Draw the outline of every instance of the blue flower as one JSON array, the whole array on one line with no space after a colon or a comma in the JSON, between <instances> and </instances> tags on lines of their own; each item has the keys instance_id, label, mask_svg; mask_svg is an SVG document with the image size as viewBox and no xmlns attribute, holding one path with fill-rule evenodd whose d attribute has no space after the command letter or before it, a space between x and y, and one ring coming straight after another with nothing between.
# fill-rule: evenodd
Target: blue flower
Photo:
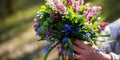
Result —
<instances>
[{"instance_id":1,"label":"blue flower","mask_svg":"<svg viewBox=\"0 0 120 60\"><path fill-rule=\"evenodd\" d=\"M84 40L85 39L87 39L92 35L90 33L87 33L83 35Z\"/></svg>"},{"instance_id":2,"label":"blue flower","mask_svg":"<svg viewBox=\"0 0 120 60\"><path fill-rule=\"evenodd\" d=\"M52 39L54 40L49 40L50 43L58 42L58 40L56 39Z\"/></svg>"},{"instance_id":3,"label":"blue flower","mask_svg":"<svg viewBox=\"0 0 120 60\"><path fill-rule=\"evenodd\" d=\"M68 55L71 57L73 57L73 50L69 50L71 51L68 51Z\"/></svg>"},{"instance_id":4,"label":"blue flower","mask_svg":"<svg viewBox=\"0 0 120 60\"><path fill-rule=\"evenodd\" d=\"M60 48L62 49L61 52L63 55L67 55L71 57L73 57L73 50L65 50L65 48L64 47Z\"/></svg>"},{"instance_id":5,"label":"blue flower","mask_svg":"<svg viewBox=\"0 0 120 60\"><path fill-rule=\"evenodd\" d=\"M77 27L75 30L76 33L78 31L81 30L83 29L81 27Z\"/></svg>"},{"instance_id":6,"label":"blue flower","mask_svg":"<svg viewBox=\"0 0 120 60\"><path fill-rule=\"evenodd\" d=\"M36 29L36 35L40 36L40 27L39 27L37 28Z\"/></svg>"},{"instance_id":7,"label":"blue flower","mask_svg":"<svg viewBox=\"0 0 120 60\"><path fill-rule=\"evenodd\" d=\"M68 37L64 37L62 41L63 43L68 41Z\"/></svg>"},{"instance_id":8,"label":"blue flower","mask_svg":"<svg viewBox=\"0 0 120 60\"><path fill-rule=\"evenodd\" d=\"M48 50L53 46L47 45L44 47L43 46L43 50L45 54L49 51Z\"/></svg>"},{"instance_id":9,"label":"blue flower","mask_svg":"<svg viewBox=\"0 0 120 60\"><path fill-rule=\"evenodd\" d=\"M49 37L50 37L47 33L46 35L46 40L49 41Z\"/></svg>"},{"instance_id":10,"label":"blue flower","mask_svg":"<svg viewBox=\"0 0 120 60\"><path fill-rule=\"evenodd\" d=\"M72 33L78 32L79 31L83 29L80 27L75 28L73 31L72 29Z\"/></svg>"},{"instance_id":11,"label":"blue flower","mask_svg":"<svg viewBox=\"0 0 120 60\"><path fill-rule=\"evenodd\" d=\"M58 39L54 37L53 40L52 38L51 40L49 35L46 35L46 40L51 43L53 43L58 41Z\"/></svg>"},{"instance_id":12,"label":"blue flower","mask_svg":"<svg viewBox=\"0 0 120 60\"><path fill-rule=\"evenodd\" d=\"M68 35L72 30L73 26L69 24L64 24L63 26L65 35Z\"/></svg>"},{"instance_id":13,"label":"blue flower","mask_svg":"<svg viewBox=\"0 0 120 60\"><path fill-rule=\"evenodd\" d=\"M73 26L69 24L64 24L63 27L65 32L66 32L72 29Z\"/></svg>"},{"instance_id":14,"label":"blue flower","mask_svg":"<svg viewBox=\"0 0 120 60\"><path fill-rule=\"evenodd\" d=\"M109 47L105 47L103 48L102 48L98 51L104 52L108 51Z\"/></svg>"},{"instance_id":15,"label":"blue flower","mask_svg":"<svg viewBox=\"0 0 120 60\"><path fill-rule=\"evenodd\" d=\"M63 55L67 55L67 53L65 51L64 47L62 47L61 52Z\"/></svg>"}]
</instances>

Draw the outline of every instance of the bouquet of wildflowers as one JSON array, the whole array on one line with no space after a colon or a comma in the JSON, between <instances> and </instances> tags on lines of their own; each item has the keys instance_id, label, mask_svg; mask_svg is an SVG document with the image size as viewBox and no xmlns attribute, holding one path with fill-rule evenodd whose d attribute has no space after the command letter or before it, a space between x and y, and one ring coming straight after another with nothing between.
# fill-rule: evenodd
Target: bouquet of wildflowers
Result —
<instances>
[{"instance_id":1,"label":"bouquet of wildflowers","mask_svg":"<svg viewBox=\"0 0 120 60\"><path fill-rule=\"evenodd\" d=\"M99 34L100 31L104 29L104 27L108 24L102 21L105 19L100 17L101 13L101 7L99 6L91 6L89 3L85 4L84 5L84 0L77 0L79 1L73 0L48 0L46 4L40 7L40 10L38 10L37 15L34 20L34 26L33 26L36 32L37 36L40 36L40 39L38 40L44 40L48 41L49 45L45 46L44 49L45 55L44 60L47 60L47 58L49 54L54 48L60 44L61 46L61 52L62 60L64 60L66 59L65 56L72 56L74 52L73 49L73 47L75 39L83 40L84 41L88 42L93 45L96 45L96 42L100 40L97 40L97 37L101 36L105 36L107 35L103 35Z\"/></svg>"}]
</instances>

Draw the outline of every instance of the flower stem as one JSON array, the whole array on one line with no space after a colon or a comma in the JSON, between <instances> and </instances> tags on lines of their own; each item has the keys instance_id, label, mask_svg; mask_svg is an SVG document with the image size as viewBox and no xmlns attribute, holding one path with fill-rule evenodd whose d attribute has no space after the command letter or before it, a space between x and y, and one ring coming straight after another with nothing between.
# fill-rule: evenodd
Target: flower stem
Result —
<instances>
[{"instance_id":1,"label":"flower stem","mask_svg":"<svg viewBox=\"0 0 120 60\"><path fill-rule=\"evenodd\" d=\"M45 55L44 60L47 60L49 54L59 43L58 41L52 48L48 50L48 51Z\"/></svg>"}]
</instances>

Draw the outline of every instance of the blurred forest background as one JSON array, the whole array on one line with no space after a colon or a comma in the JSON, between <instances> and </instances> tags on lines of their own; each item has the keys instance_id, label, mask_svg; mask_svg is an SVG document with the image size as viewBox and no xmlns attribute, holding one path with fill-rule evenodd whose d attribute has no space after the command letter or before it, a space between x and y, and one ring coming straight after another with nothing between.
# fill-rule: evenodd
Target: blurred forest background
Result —
<instances>
[{"instance_id":1,"label":"blurred forest background","mask_svg":"<svg viewBox=\"0 0 120 60\"><path fill-rule=\"evenodd\" d=\"M42 51L42 47L46 44L46 42L42 42L42 43L37 41L38 37L35 36L35 33L33 29L32 30L33 20L36 15L36 11L39 9L40 5L44 4L46 2L43 0L0 0L0 60L42 60L43 56L44 56ZM117 19L120 18L120 0L85 0L85 2L90 2L96 5L98 5L102 6L103 10L103 16L107 16L106 21L112 22ZM49 60L57 60L53 57L55 57L57 53L55 53L50 55Z\"/></svg>"}]
</instances>

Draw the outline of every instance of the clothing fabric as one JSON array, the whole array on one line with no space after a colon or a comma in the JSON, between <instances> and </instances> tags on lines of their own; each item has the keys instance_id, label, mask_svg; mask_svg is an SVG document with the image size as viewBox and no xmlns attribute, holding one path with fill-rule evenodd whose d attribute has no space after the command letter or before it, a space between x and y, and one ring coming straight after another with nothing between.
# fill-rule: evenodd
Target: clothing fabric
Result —
<instances>
[{"instance_id":1,"label":"clothing fabric","mask_svg":"<svg viewBox=\"0 0 120 60\"><path fill-rule=\"evenodd\" d=\"M100 45L104 48L107 47L109 48L105 51L108 53L112 56L113 60L120 60L120 18L114 22L110 24L105 27L104 31L100 32L103 34L111 34L111 36L110 37L106 37L102 38L100 36L100 39L108 41L101 44L103 45ZM112 53L111 54L111 52L112 52Z\"/></svg>"}]
</instances>

